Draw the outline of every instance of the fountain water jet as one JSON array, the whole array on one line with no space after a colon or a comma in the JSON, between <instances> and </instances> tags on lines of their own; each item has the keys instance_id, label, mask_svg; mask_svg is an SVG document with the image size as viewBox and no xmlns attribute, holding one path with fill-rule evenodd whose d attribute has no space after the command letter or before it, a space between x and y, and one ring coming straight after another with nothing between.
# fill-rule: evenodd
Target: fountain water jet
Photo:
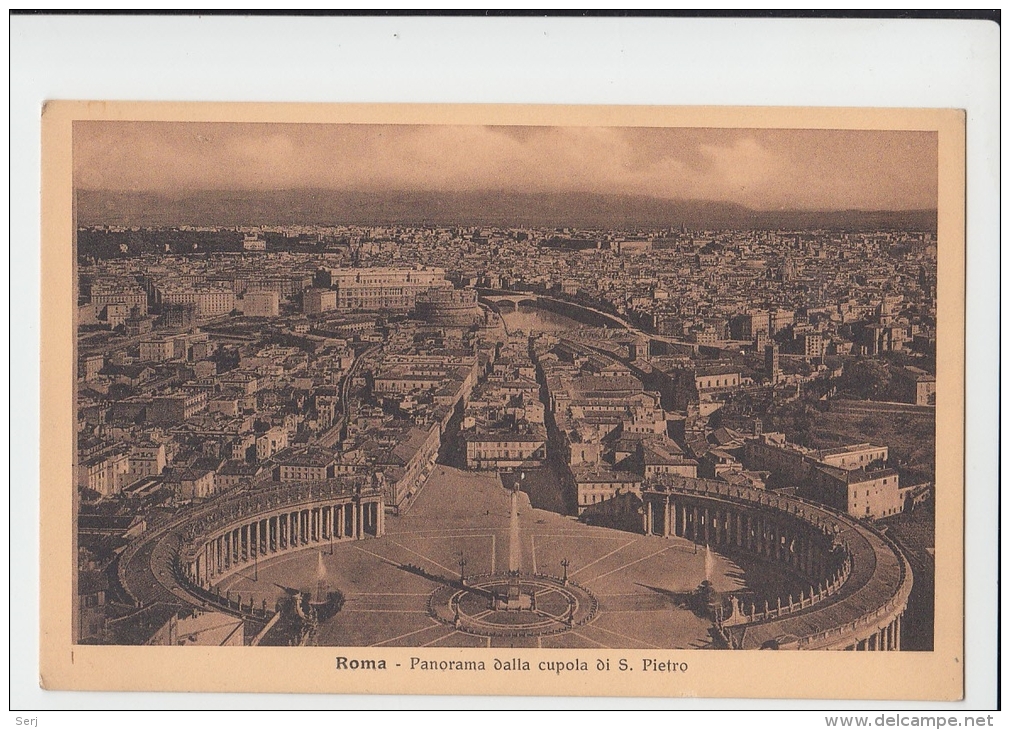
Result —
<instances>
[{"instance_id":1,"label":"fountain water jet","mask_svg":"<svg viewBox=\"0 0 1010 730\"><path fill-rule=\"evenodd\" d=\"M322 553L317 553L316 588L315 594L312 602L318 604L322 604L327 601L329 588L327 580L327 573L323 559Z\"/></svg>"}]
</instances>

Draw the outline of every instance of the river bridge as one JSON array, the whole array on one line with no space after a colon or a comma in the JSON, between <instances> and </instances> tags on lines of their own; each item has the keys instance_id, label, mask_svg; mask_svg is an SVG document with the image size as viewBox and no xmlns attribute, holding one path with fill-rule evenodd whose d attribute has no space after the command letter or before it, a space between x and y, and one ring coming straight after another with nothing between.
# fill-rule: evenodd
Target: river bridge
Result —
<instances>
[{"instance_id":1,"label":"river bridge","mask_svg":"<svg viewBox=\"0 0 1010 730\"><path fill-rule=\"evenodd\" d=\"M710 348L715 350L736 349L752 343L732 340L718 341L710 343L699 343L643 330L633 324L624 317L616 313L603 310L584 303L577 303L569 300L532 292L478 288L479 301L501 314L516 311L523 305L554 312L591 326L599 326L627 330L629 333L648 340L650 345L654 342L673 347L684 354L697 354L701 348Z\"/></svg>"}]
</instances>

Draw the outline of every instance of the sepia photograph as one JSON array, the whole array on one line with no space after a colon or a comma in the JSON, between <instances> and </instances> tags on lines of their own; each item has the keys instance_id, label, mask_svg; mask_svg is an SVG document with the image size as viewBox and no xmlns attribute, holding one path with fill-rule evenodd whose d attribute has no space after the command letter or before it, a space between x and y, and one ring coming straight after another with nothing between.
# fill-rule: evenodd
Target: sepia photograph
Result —
<instances>
[{"instance_id":1,"label":"sepia photograph","mask_svg":"<svg viewBox=\"0 0 1010 730\"><path fill-rule=\"evenodd\" d=\"M452 683L503 671L580 681L583 674L685 675L716 655L762 664L758 650L825 654L848 651L930 656L961 647L961 498L963 271L963 115L955 111L615 109L164 105L65 104L47 108L51 194L63 213L43 212L63 237L46 250L69 284L53 296L73 334L54 377L66 380L67 469L42 488L67 539L46 543L70 570L53 573L72 652L131 646L161 658L231 646L250 662L318 648L331 674L379 683L381 670ZM961 691L949 674L923 686L933 699ZM669 690L615 685L618 694Z\"/></svg>"}]
</instances>

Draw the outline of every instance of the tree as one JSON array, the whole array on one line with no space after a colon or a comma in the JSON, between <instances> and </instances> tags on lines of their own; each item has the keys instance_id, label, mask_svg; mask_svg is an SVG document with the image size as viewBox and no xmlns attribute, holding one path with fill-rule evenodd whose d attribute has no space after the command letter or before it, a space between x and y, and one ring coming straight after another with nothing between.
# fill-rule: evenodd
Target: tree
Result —
<instances>
[{"instance_id":1,"label":"tree","mask_svg":"<svg viewBox=\"0 0 1010 730\"><path fill-rule=\"evenodd\" d=\"M860 359L846 365L839 382L839 389L860 399L879 400L890 400L893 388L890 370L886 363L872 359Z\"/></svg>"}]
</instances>

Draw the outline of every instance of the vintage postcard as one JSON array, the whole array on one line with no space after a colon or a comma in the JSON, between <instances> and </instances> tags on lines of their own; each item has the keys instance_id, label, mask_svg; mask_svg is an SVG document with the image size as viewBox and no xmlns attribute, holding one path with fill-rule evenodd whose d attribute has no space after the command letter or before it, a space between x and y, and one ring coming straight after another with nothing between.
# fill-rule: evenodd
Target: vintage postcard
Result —
<instances>
[{"instance_id":1,"label":"vintage postcard","mask_svg":"<svg viewBox=\"0 0 1010 730\"><path fill-rule=\"evenodd\" d=\"M107 690L829 698L955 700L963 694L964 114L956 110L487 106L397 106L53 102L43 110L42 557L41 674L45 688Z\"/></svg>"}]
</instances>

